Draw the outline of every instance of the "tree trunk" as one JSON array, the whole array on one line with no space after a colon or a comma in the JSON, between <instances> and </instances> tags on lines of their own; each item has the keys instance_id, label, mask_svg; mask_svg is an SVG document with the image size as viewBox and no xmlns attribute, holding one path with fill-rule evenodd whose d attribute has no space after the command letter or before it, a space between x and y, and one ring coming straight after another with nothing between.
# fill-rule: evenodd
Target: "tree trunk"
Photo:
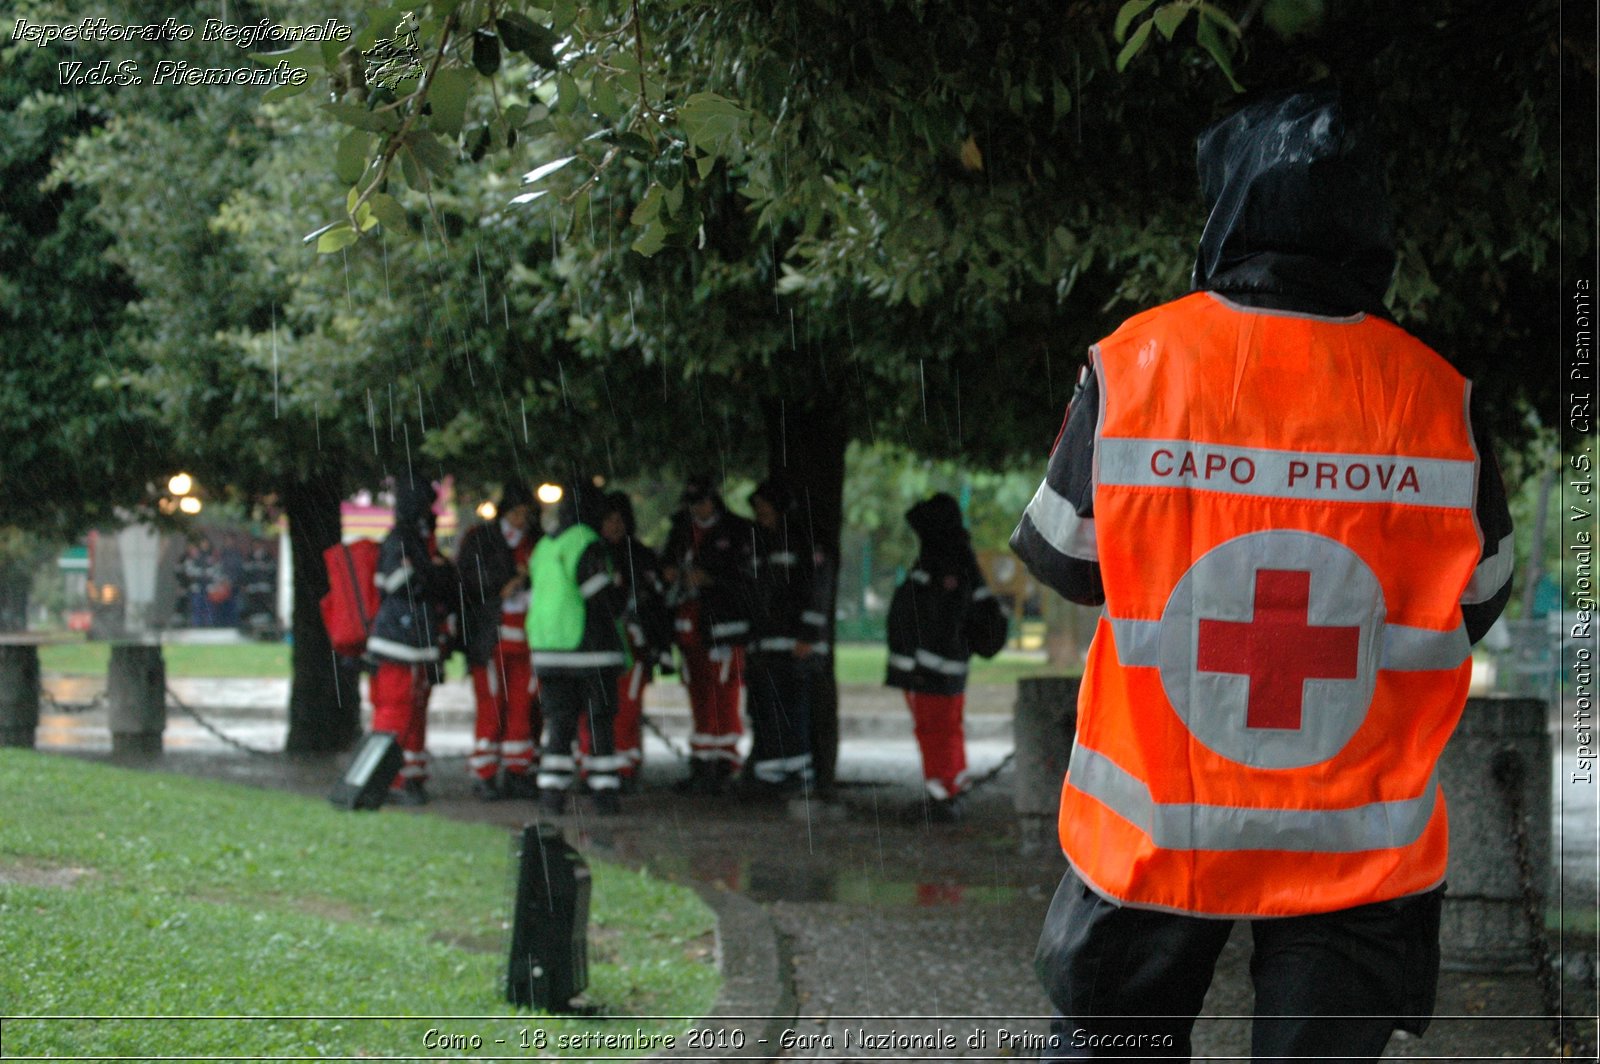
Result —
<instances>
[{"instance_id":1,"label":"tree trunk","mask_svg":"<svg viewBox=\"0 0 1600 1064\"><path fill-rule=\"evenodd\" d=\"M285 751L292 754L341 752L348 749L361 734L358 672L336 661L320 612L320 602L330 589L321 552L340 541L341 480L336 471L325 471L311 478L290 483L285 494L292 556L293 596L291 628L293 641L289 725Z\"/></svg>"},{"instance_id":2,"label":"tree trunk","mask_svg":"<svg viewBox=\"0 0 1600 1064\"><path fill-rule=\"evenodd\" d=\"M34 574L32 570L21 565L0 566L0 632L20 632L26 630L28 607Z\"/></svg>"},{"instance_id":3,"label":"tree trunk","mask_svg":"<svg viewBox=\"0 0 1600 1064\"><path fill-rule=\"evenodd\" d=\"M795 494L798 508L808 522L812 541L827 554L833 568L832 591L827 606L829 646L835 646L834 626L842 527L845 454L848 438L841 404L824 398L803 404L770 399L763 402L770 472L784 474ZM826 795L833 787L839 744L838 692L833 655L823 658L823 667L811 671L810 706L814 769L819 792Z\"/></svg>"}]
</instances>

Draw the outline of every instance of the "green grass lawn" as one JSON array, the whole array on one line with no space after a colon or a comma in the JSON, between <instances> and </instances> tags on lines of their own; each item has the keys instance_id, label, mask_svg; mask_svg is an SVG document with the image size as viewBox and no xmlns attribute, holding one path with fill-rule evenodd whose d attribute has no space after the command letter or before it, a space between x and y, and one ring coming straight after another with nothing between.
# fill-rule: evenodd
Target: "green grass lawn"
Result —
<instances>
[{"instance_id":1,"label":"green grass lawn","mask_svg":"<svg viewBox=\"0 0 1600 1064\"><path fill-rule=\"evenodd\" d=\"M169 677L288 677L290 673L290 647L279 642L216 645L168 644L162 651ZM64 643L40 648L41 667L46 671L72 675L105 676L109 657L109 645L102 643ZM887 652L884 644L846 643L837 647L837 673L840 684L880 685L883 680ZM990 660L973 658L970 679L972 683L1012 684L1023 676L1052 674L1054 670L1034 658L1007 651ZM460 671L459 659L450 667L452 677Z\"/></svg>"},{"instance_id":2,"label":"green grass lawn","mask_svg":"<svg viewBox=\"0 0 1600 1064\"><path fill-rule=\"evenodd\" d=\"M129 771L30 751L0 750L0 1002L7 1055L134 1056L428 1057L472 1054L427 1046L428 1030L482 1038L489 1053L495 1038L507 1038L502 1054L543 1034L552 1053L561 1035L610 1030L680 1032L688 1022L606 1021L603 1016L697 1016L709 1010L719 981L710 958L714 917L689 890L593 861L587 997L603 1018L554 1018L512 1009L503 998L511 885L511 843L508 831L401 812L349 813L321 801L208 781Z\"/></svg>"},{"instance_id":3,"label":"green grass lawn","mask_svg":"<svg viewBox=\"0 0 1600 1064\"><path fill-rule=\"evenodd\" d=\"M290 676L290 647L284 643L251 642L236 644L211 645L201 644L168 644L163 647L163 657L168 675L179 677L266 678ZM111 645L101 642L67 642L42 646L39 651L41 670L69 675L106 676Z\"/></svg>"}]
</instances>

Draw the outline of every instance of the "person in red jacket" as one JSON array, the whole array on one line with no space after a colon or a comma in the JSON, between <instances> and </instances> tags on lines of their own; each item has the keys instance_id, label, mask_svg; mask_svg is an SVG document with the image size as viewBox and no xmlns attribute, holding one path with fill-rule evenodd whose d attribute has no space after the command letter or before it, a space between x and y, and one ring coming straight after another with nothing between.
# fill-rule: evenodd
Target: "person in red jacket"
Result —
<instances>
[{"instance_id":1,"label":"person in red jacket","mask_svg":"<svg viewBox=\"0 0 1600 1064\"><path fill-rule=\"evenodd\" d=\"M529 599L528 563L541 532L533 520L534 500L525 485L514 482L503 489L495 517L468 530L458 550L457 563L463 596L462 643L473 682L476 706L473 752L468 759L476 796L487 802L505 797L535 799L538 795L534 774L542 722L526 632L526 617Z\"/></svg>"}]
</instances>

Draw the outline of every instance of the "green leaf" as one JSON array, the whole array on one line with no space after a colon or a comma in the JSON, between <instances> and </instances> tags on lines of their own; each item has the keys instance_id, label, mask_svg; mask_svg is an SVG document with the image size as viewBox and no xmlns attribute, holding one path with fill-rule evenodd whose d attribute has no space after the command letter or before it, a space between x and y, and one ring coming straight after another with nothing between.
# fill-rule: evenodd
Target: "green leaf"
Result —
<instances>
[{"instance_id":1,"label":"green leaf","mask_svg":"<svg viewBox=\"0 0 1600 1064\"><path fill-rule=\"evenodd\" d=\"M317 238L316 249L319 254L328 254L339 251L357 242L360 236L354 228L347 223L337 223Z\"/></svg>"},{"instance_id":2,"label":"green leaf","mask_svg":"<svg viewBox=\"0 0 1600 1064\"><path fill-rule=\"evenodd\" d=\"M1072 107L1072 92L1060 79L1053 81L1052 90L1052 97L1054 116L1059 119L1069 113Z\"/></svg>"},{"instance_id":3,"label":"green leaf","mask_svg":"<svg viewBox=\"0 0 1600 1064\"><path fill-rule=\"evenodd\" d=\"M1267 0L1262 10L1263 22L1281 37L1289 39L1312 32L1322 24L1325 14L1324 0Z\"/></svg>"},{"instance_id":4,"label":"green leaf","mask_svg":"<svg viewBox=\"0 0 1600 1064\"><path fill-rule=\"evenodd\" d=\"M432 106L432 127L448 135L458 135L462 128L466 107L477 77L471 70L460 67L445 67L437 71L430 86L428 98Z\"/></svg>"},{"instance_id":5,"label":"green leaf","mask_svg":"<svg viewBox=\"0 0 1600 1064\"><path fill-rule=\"evenodd\" d=\"M729 156L738 143L740 135L750 113L733 101L714 93L702 92L690 96L679 109L677 116L679 124L692 144L706 154L716 156Z\"/></svg>"},{"instance_id":6,"label":"green leaf","mask_svg":"<svg viewBox=\"0 0 1600 1064\"><path fill-rule=\"evenodd\" d=\"M666 245L669 234L667 228L659 222L653 222L644 229L631 245L633 250L646 257L652 256L661 250Z\"/></svg>"},{"instance_id":7,"label":"green leaf","mask_svg":"<svg viewBox=\"0 0 1600 1064\"><path fill-rule=\"evenodd\" d=\"M409 232L409 223L404 209L393 196L385 193L376 193L367 201L372 213L385 228L399 232Z\"/></svg>"},{"instance_id":8,"label":"green leaf","mask_svg":"<svg viewBox=\"0 0 1600 1064\"><path fill-rule=\"evenodd\" d=\"M582 100L581 92L575 78L569 74L563 73L557 78L557 108L566 113L575 113L580 107Z\"/></svg>"},{"instance_id":9,"label":"green leaf","mask_svg":"<svg viewBox=\"0 0 1600 1064\"><path fill-rule=\"evenodd\" d=\"M1227 79L1235 92L1244 92L1243 86L1236 80L1233 72L1231 58L1231 42L1223 38L1213 22L1203 19L1197 25L1197 41L1212 57Z\"/></svg>"},{"instance_id":10,"label":"green leaf","mask_svg":"<svg viewBox=\"0 0 1600 1064\"><path fill-rule=\"evenodd\" d=\"M630 217L630 223L636 226L643 226L652 222L659 216L664 200L664 192L661 186L653 184L642 201L636 206Z\"/></svg>"},{"instance_id":11,"label":"green leaf","mask_svg":"<svg viewBox=\"0 0 1600 1064\"><path fill-rule=\"evenodd\" d=\"M379 39L389 39L407 7L404 3L385 6L375 6L365 10L363 28L357 33L351 43L359 51L365 51L373 47Z\"/></svg>"},{"instance_id":12,"label":"green leaf","mask_svg":"<svg viewBox=\"0 0 1600 1064\"><path fill-rule=\"evenodd\" d=\"M500 70L501 60L500 40L495 34L485 29L480 28L473 33L473 46L472 65L480 74L486 77L492 76Z\"/></svg>"},{"instance_id":13,"label":"green leaf","mask_svg":"<svg viewBox=\"0 0 1600 1064\"><path fill-rule=\"evenodd\" d=\"M1157 10L1152 20L1163 37L1170 41L1189 13L1190 7L1185 3L1172 2L1164 5Z\"/></svg>"},{"instance_id":14,"label":"green leaf","mask_svg":"<svg viewBox=\"0 0 1600 1064\"><path fill-rule=\"evenodd\" d=\"M368 153L371 147L371 135L361 130L351 130L342 137L336 149L334 172L342 183L353 184L357 182L366 169Z\"/></svg>"},{"instance_id":15,"label":"green leaf","mask_svg":"<svg viewBox=\"0 0 1600 1064\"><path fill-rule=\"evenodd\" d=\"M578 6L575 0L556 0L551 6L552 24L551 28L559 35L570 27L577 18Z\"/></svg>"},{"instance_id":16,"label":"green leaf","mask_svg":"<svg viewBox=\"0 0 1600 1064\"><path fill-rule=\"evenodd\" d=\"M265 92L262 97L262 103L273 103L302 94L311 87L312 79L308 78L306 81L298 84L290 83L281 84Z\"/></svg>"},{"instance_id":17,"label":"green leaf","mask_svg":"<svg viewBox=\"0 0 1600 1064\"><path fill-rule=\"evenodd\" d=\"M486 155L495 138L493 131L489 125L485 124L477 127L467 136L464 146L464 152L472 162L478 162Z\"/></svg>"},{"instance_id":18,"label":"green leaf","mask_svg":"<svg viewBox=\"0 0 1600 1064\"><path fill-rule=\"evenodd\" d=\"M445 176L450 173L453 163L452 152L441 143L436 136L428 132L412 133L408 140L408 146L419 162L438 175Z\"/></svg>"},{"instance_id":19,"label":"green leaf","mask_svg":"<svg viewBox=\"0 0 1600 1064\"><path fill-rule=\"evenodd\" d=\"M289 67L299 69L308 69L312 66L321 62L322 56L320 45L314 41L289 50L273 52L248 52L248 58L257 64L268 67L275 67L280 61L286 63Z\"/></svg>"},{"instance_id":20,"label":"green leaf","mask_svg":"<svg viewBox=\"0 0 1600 1064\"><path fill-rule=\"evenodd\" d=\"M401 163L402 173L408 185L419 190L427 190L430 186L430 181L426 167L419 160L409 147L404 147L398 152Z\"/></svg>"},{"instance_id":21,"label":"green leaf","mask_svg":"<svg viewBox=\"0 0 1600 1064\"><path fill-rule=\"evenodd\" d=\"M1118 72L1124 71L1131 59L1141 51L1149 38L1153 23L1153 19L1143 23L1135 30L1117 56L1115 67Z\"/></svg>"},{"instance_id":22,"label":"green leaf","mask_svg":"<svg viewBox=\"0 0 1600 1064\"><path fill-rule=\"evenodd\" d=\"M1127 0L1119 10L1115 20L1113 32L1116 41L1123 41L1132 20L1154 5L1155 0Z\"/></svg>"},{"instance_id":23,"label":"green leaf","mask_svg":"<svg viewBox=\"0 0 1600 1064\"><path fill-rule=\"evenodd\" d=\"M589 97L590 102L595 112L609 119L614 119L620 114L621 108L616 91L610 79L605 73L597 71L592 79Z\"/></svg>"},{"instance_id":24,"label":"green leaf","mask_svg":"<svg viewBox=\"0 0 1600 1064\"><path fill-rule=\"evenodd\" d=\"M714 156L702 155L695 159L696 167L698 176L702 181L709 177L715 168L717 160Z\"/></svg>"},{"instance_id":25,"label":"green leaf","mask_svg":"<svg viewBox=\"0 0 1600 1064\"><path fill-rule=\"evenodd\" d=\"M533 42L537 25L530 18L518 12L507 12L496 19L495 27L506 47L515 52L524 52Z\"/></svg>"},{"instance_id":26,"label":"green leaf","mask_svg":"<svg viewBox=\"0 0 1600 1064\"><path fill-rule=\"evenodd\" d=\"M560 158L541 165L523 175L522 184L532 184L563 168L578 158L574 155Z\"/></svg>"},{"instance_id":27,"label":"green leaf","mask_svg":"<svg viewBox=\"0 0 1600 1064\"><path fill-rule=\"evenodd\" d=\"M1235 38L1239 38L1243 35L1240 27L1227 13L1213 4L1203 2L1198 5L1198 9L1203 20L1210 20L1215 22Z\"/></svg>"},{"instance_id":28,"label":"green leaf","mask_svg":"<svg viewBox=\"0 0 1600 1064\"><path fill-rule=\"evenodd\" d=\"M392 112L375 113L356 105L340 103L324 103L321 108L327 113L343 124L372 132L381 132L393 127L396 121Z\"/></svg>"}]
</instances>

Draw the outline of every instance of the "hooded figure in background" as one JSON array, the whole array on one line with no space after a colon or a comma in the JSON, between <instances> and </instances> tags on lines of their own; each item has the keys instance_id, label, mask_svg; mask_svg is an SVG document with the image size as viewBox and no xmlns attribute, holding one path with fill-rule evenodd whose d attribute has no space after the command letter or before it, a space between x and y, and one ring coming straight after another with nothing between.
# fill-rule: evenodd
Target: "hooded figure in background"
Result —
<instances>
[{"instance_id":1,"label":"hooded figure in background","mask_svg":"<svg viewBox=\"0 0 1600 1064\"><path fill-rule=\"evenodd\" d=\"M596 812L603 815L618 813L621 759L615 753L613 724L617 709L617 679L630 662L621 622L627 598L599 532L605 513L604 494L584 481L569 485L559 505L556 531L538 542L531 559L531 601L527 616L527 631L546 720L546 740L537 778L542 811L552 816L563 812L578 775L576 748L580 717L587 722L593 752L583 765Z\"/></svg>"},{"instance_id":2,"label":"hooded figure in background","mask_svg":"<svg viewBox=\"0 0 1600 1064\"><path fill-rule=\"evenodd\" d=\"M1434 766L1464 706L1471 668L1469 646L1484 634L1510 595L1512 525L1488 440L1469 423L1469 385L1444 359L1392 323L1382 303L1394 265L1393 227L1379 152L1336 90L1284 94L1249 105L1200 134L1197 160L1209 213L1194 271L1195 293L1135 316L1094 348L1043 480L1011 542L1034 576L1073 602L1104 607L1084 671L1074 746L1061 798L1060 841L1071 866L1047 914L1035 966L1059 1014L1046 1060L1134 1054L1188 1058L1191 1030L1235 918L1251 921L1256 1009L1251 1048L1256 1059L1376 1060L1396 1027L1421 1033L1432 1014L1448 833Z\"/></svg>"},{"instance_id":3,"label":"hooded figure in background","mask_svg":"<svg viewBox=\"0 0 1600 1064\"><path fill-rule=\"evenodd\" d=\"M439 554L434 535L434 489L430 483L414 475L402 475L394 489L394 525L381 544L376 580L381 600L366 647L367 656L377 665L370 686L374 731L394 734L404 753L403 766L391 789L391 802L419 806L427 801L426 711L432 685L441 678L442 648L446 639L444 619L457 602L458 590L454 568Z\"/></svg>"},{"instance_id":4,"label":"hooded figure in background","mask_svg":"<svg viewBox=\"0 0 1600 1064\"><path fill-rule=\"evenodd\" d=\"M955 497L941 492L911 507L905 518L921 543L917 561L891 599L888 621L888 658L886 684L904 690L922 760L926 804L918 811L932 822L949 822L958 819L961 795L968 783L963 718L966 681L971 654L992 656L1004 646L1008 625L1000 604L986 585Z\"/></svg>"},{"instance_id":5,"label":"hooded figure in background","mask_svg":"<svg viewBox=\"0 0 1600 1064\"><path fill-rule=\"evenodd\" d=\"M468 760L476 796L485 801L538 796L533 774L542 719L526 633L526 617L530 600L528 572L533 549L542 533L535 520L536 502L526 486L515 481L504 487L493 517L467 531L456 554L462 589L462 645L473 684L476 707L473 751Z\"/></svg>"},{"instance_id":6,"label":"hooded figure in background","mask_svg":"<svg viewBox=\"0 0 1600 1064\"><path fill-rule=\"evenodd\" d=\"M710 477L699 475L687 480L681 498L683 508L674 516L662 563L666 580L693 718L689 776L678 788L691 794L721 795L740 766L738 744L743 732L740 711L745 646L750 636L752 529L750 522L729 512Z\"/></svg>"},{"instance_id":7,"label":"hooded figure in background","mask_svg":"<svg viewBox=\"0 0 1600 1064\"><path fill-rule=\"evenodd\" d=\"M788 482L777 474L764 480L749 496L755 519L752 564L752 630L745 663L752 741L741 790L757 798L782 798L805 792L813 781L810 687L812 671L827 657L827 612L831 600L833 568L814 544L807 515L798 506Z\"/></svg>"}]
</instances>

